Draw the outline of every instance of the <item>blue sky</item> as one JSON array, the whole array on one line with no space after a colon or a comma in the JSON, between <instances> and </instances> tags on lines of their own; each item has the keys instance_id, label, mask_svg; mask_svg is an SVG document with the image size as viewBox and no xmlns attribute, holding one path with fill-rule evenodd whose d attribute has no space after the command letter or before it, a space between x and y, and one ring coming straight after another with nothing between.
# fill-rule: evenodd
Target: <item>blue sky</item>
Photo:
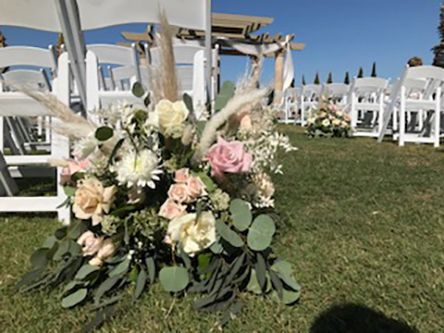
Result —
<instances>
[{"instance_id":1,"label":"blue sky","mask_svg":"<svg viewBox=\"0 0 444 333\"><path fill-rule=\"evenodd\" d=\"M308 81L312 81L317 70L324 81L331 70L336 81L342 81L347 70L354 76L362 65L366 74L370 74L372 63L377 62L378 75L390 78L398 77L406 61L413 56L421 56L425 63L431 63L432 59L431 47L437 44L439 40L436 28L439 22L439 8L442 0L243 0L213 0L213 12L220 12L273 17L275 22L259 32L269 32L271 36L276 33L296 33L296 40L306 44L306 50L293 53L297 82L299 83L303 73ZM56 41L54 34L23 29L4 27L0 25L0 29L4 32L10 45L24 45L45 46ZM112 43L122 40L119 34L121 30L143 31L142 25L122 26L88 32L86 36L87 43L108 42ZM248 59L243 57L222 57L222 78L235 80L244 73ZM265 65L262 81L267 82L273 79L273 61L268 60Z\"/></svg>"}]
</instances>

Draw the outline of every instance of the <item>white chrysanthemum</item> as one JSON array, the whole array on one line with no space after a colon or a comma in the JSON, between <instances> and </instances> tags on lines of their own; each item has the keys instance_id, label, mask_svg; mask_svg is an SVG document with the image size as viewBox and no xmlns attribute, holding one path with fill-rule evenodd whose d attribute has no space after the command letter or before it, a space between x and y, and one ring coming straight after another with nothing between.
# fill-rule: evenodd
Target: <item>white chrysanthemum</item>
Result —
<instances>
[{"instance_id":1,"label":"white chrysanthemum","mask_svg":"<svg viewBox=\"0 0 444 333\"><path fill-rule=\"evenodd\" d=\"M126 184L129 188L133 186L145 187L147 186L153 189L155 188L155 181L159 181L159 174L163 173L159 168L159 160L156 154L147 149L140 152L129 152L124 155L121 161L118 162L115 168L117 175L117 179L120 184Z\"/></svg>"}]
</instances>

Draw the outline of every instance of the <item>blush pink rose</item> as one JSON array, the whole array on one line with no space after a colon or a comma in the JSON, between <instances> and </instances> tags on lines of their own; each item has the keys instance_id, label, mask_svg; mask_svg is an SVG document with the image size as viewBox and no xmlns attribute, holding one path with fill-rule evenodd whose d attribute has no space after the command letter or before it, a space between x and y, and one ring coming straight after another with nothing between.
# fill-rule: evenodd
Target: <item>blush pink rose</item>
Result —
<instances>
[{"instance_id":1,"label":"blush pink rose","mask_svg":"<svg viewBox=\"0 0 444 333\"><path fill-rule=\"evenodd\" d=\"M186 183L189 177L189 169L187 168L183 168L178 170L175 172L175 179L174 179L176 183Z\"/></svg>"},{"instance_id":2,"label":"blush pink rose","mask_svg":"<svg viewBox=\"0 0 444 333\"><path fill-rule=\"evenodd\" d=\"M190 199L195 200L201 196L205 194L205 186L199 177L189 177L186 183L187 189L189 196Z\"/></svg>"},{"instance_id":3,"label":"blush pink rose","mask_svg":"<svg viewBox=\"0 0 444 333\"><path fill-rule=\"evenodd\" d=\"M169 198L179 203L187 202L189 199L188 191L187 190L187 186L184 184L174 184L170 186L168 193Z\"/></svg>"},{"instance_id":4,"label":"blush pink rose","mask_svg":"<svg viewBox=\"0 0 444 333\"><path fill-rule=\"evenodd\" d=\"M86 231L81 235L77 241L77 242L82 248L83 257L84 256L91 256L98 252L101 248L103 243L103 237L97 237L90 231Z\"/></svg>"},{"instance_id":5,"label":"blush pink rose","mask_svg":"<svg viewBox=\"0 0 444 333\"><path fill-rule=\"evenodd\" d=\"M90 165L90 164L89 160L83 159L85 160L68 160L66 166L64 166L61 172L61 180L62 184L66 184L67 183L71 180L71 176L78 172L83 171L85 171Z\"/></svg>"},{"instance_id":6,"label":"blush pink rose","mask_svg":"<svg viewBox=\"0 0 444 333\"><path fill-rule=\"evenodd\" d=\"M209 149L206 157L210 164L212 169L212 175L218 177L223 177L224 173L234 173L249 172L253 159L251 154L245 151L243 143L238 141L233 141L229 142L219 137L218 142Z\"/></svg>"},{"instance_id":7,"label":"blush pink rose","mask_svg":"<svg viewBox=\"0 0 444 333\"><path fill-rule=\"evenodd\" d=\"M173 200L171 199L167 199L163 205L161 207L159 212L159 216L163 217L170 220L183 215L186 211L186 206L178 204Z\"/></svg>"}]
</instances>

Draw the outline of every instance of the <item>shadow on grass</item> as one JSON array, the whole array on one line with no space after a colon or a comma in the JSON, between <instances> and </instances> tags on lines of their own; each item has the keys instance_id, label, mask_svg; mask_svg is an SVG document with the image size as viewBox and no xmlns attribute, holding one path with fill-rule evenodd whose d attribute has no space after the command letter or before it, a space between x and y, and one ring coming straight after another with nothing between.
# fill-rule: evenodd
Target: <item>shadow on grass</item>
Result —
<instances>
[{"instance_id":1,"label":"shadow on grass","mask_svg":"<svg viewBox=\"0 0 444 333\"><path fill-rule=\"evenodd\" d=\"M369 308L363 305L355 304L343 304L332 307L319 315L311 326L310 333L419 333L419 331L400 321L388 317L382 313Z\"/></svg>"}]
</instances>

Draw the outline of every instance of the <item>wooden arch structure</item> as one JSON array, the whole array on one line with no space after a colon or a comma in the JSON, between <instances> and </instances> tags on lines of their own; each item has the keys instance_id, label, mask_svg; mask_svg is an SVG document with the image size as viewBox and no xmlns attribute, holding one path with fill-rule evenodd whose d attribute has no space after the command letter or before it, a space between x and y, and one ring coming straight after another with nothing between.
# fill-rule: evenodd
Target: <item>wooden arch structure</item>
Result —
<instances>
[{"instance_id":1,"label":"wooden arch structure","mask_svg":"<svg viewBox=\"0 0 444 333\"><path fill-rule=\"evenodd\" d=\"M271 50L271 53L264 53L263 56L271 57L275 57L275 89L276 95L279 100L284 87L284 65L286 52L293 51L302 51L306 44L294 41L295 35L288 35L276 34L272 36L268 33L256 33L273 22L273 18L267 17L251 16L232 14L212 13L212 33L213 45L218 45L220 55L243 56L249 56L254 63L257 56L241 50L253 47L258 49L263 48ZM154 32L155 34L154 26L149 25L144 33L127 32L122 32L122 36L128 42L120 43L146 43L151 46L155 44ZM204 38L204 32L202 31L180 28L178 26L175 30L175 34L178 39L189 41L202 41ZM239 45L244 46L244 48L238 47Z\"/></svg>"}]
</instances>

